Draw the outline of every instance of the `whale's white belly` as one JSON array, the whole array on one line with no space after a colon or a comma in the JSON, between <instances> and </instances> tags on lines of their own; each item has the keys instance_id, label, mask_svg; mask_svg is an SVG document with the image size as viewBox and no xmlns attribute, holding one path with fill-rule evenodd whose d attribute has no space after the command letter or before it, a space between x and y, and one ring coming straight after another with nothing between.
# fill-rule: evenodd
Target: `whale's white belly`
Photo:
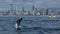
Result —
<instances>
[{"instance_id":1,"label":"whale's white belly","mask_svg":"<svg viewBox=\"0 0 60 34\"><path fill-rule=\"evenodd\" d=\"M17 22L15 25L16 28L21 28L21 26L17 26Z\"/></svg>"}]
</instances>

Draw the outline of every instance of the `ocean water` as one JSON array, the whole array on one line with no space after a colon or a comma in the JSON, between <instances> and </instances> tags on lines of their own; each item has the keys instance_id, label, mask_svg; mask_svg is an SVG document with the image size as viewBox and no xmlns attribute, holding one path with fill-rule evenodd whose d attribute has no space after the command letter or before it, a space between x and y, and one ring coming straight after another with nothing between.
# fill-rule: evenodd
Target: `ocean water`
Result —
<instances>
[{"instance_id":1,"label":"ocean water","mask_svg":"<svg viewBox=\"0 0 60 34\"><path fill-rule=\"evenodd\" d=\"M23 17L23 19L20 25L21 25L21 27L18 31L15 26L17 18L18 19L20 18L15 16L10 16L6 17L8 16L2 17L1 15L0 20L0 34L60 34L60 17L53 18L45 17L39 17L41 16L37 17L38 16L32 17Z\"/></svg>"}]
</instances>

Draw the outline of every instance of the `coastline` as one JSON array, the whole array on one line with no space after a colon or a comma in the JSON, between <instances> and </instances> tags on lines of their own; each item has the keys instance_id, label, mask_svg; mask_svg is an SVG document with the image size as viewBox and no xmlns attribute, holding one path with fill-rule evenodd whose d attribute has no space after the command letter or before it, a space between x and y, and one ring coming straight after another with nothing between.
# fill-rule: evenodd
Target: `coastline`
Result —
<instances>
[{"instance_id":1,"label":"coastline","mask_svg":"<svg viewBox=\"0 0 60 34\"><path fill-rule=\"evenodd\" d=\"M9 15L5 16L0 16L1 17L49 17L51 15L46 15L34 16L16 16ZM60 17L60 15L55 15L53 16Z\"/></svg>"}]
</instances>

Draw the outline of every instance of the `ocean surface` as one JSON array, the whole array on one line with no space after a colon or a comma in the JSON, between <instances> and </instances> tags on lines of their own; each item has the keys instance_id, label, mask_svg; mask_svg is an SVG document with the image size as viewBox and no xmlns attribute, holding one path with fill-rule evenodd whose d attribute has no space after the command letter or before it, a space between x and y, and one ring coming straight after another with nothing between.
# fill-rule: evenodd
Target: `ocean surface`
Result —
<instances>
[{"instance_id":1,"label":"ocean surface","mask_svg":"<svg viewBox=\"0 0 60 34\"><path fill-rule=\"evenodd\" d=\"M23 19L21 23L21 27L18 31L15 26L17 18L18 20L19 18L20 17L12 16L4 16L6 17L0 16L0 34L60 34L60 17L53 18L47 17L33 16L35 17L23 17Z\"/></svg>"}]
</instances>

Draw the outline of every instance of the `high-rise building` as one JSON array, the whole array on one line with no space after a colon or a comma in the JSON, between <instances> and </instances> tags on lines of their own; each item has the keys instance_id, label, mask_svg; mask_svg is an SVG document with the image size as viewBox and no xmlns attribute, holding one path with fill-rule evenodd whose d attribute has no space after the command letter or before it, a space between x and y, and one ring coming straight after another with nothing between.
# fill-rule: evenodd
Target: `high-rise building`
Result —
<instances>
[{"instance_id":1,"label":"high-rise building","mask_svg":"<svg viewBox=\"0 0 60 34\"><path fill-rule=\"evenodd\" d=\"M46 12L45 16L46 15L48 15L49 11L48 12L49 9L47 7Z\"/></svg>"},{"instance_id":2,"label":"high-rise building","mask_svg":"<svg viewBox=\"0 0 60 34\"><path fill-rule=\"evenodd\" d=\"M33 4L32 8L32 12L34 16L35 14L35 8Z\"/></svg>"}]
</instances>

